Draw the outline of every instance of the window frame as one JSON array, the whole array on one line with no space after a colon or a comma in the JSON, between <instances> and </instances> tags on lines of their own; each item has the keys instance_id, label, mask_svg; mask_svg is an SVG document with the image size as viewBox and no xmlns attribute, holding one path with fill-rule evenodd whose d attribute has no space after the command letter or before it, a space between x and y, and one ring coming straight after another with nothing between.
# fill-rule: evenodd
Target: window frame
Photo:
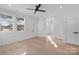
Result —
<instances>
[{"instance_id":1,"label":"window frame","mask_svg":"<svg viewBox=\"0 0 79 59\"><path fill-rule=\"evenodd\" d=\"M11 21L12 19L12 31L1 31L0 29L0 33L4 33L11 32L25 32L25 21L25 17L20 16L16 16L3 14L1 15L11 16L12 17ZM16 20L17 17L22 18L24 19L24 25L23 23L24 27L23 26L24 30L22 31L18 31L16 27L17 27L16 21L17 19Z\"/></svg>"}]
</instances>

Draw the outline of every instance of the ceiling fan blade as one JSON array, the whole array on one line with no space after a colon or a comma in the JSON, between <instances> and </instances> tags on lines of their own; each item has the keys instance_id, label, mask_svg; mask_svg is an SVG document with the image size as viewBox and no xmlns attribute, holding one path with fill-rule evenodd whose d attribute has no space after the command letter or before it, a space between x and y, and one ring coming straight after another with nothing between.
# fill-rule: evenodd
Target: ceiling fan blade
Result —
<instances>
[{"instance_id":1,"label":"ceiling fan blade","mask_svg":"<svg viewBox=\"0 0 79 59\"><path fill-rule=\"evenodd\" d=\"M26 8L26 9L31 10L36 10L31 8Z\"/></svg>"},{"instance_id":2,"label":"ceiling fan blade","mask_svg":"<svg viewBox=\"0 0 79 59\"><path fill-rule=\"evenodd\" d=\"M44 10L39 10L37 11L46 12L45 10Z\"/></svg>"},{"instance_id":3,"label":"ceiling fan blade","mask_svg":"<svg viewBox=\"0 0 79 59\"><path fill-rule=\"evenodd\" d=\"M38 4L39 7L41 7L41 4Z\"/></svg>"}]
</instances>

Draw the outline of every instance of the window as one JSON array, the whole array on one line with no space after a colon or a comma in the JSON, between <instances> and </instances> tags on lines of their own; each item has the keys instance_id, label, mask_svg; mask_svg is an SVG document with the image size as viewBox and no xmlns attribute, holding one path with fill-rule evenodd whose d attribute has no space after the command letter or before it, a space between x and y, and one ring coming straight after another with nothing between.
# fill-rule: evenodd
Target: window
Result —
<instances>
[{"instance_id":1,"label":"window","mask_svg":"<svg viewBox=\"0 0 79 59\"><path fill-rule=\"evenodd\" d=\"M16 19L17 31L23 31L24 29L24 19L22 18L17 17Z\"/></svg>"},{"instance_id":2,"label":"window","mask_svg":"<svg viewBox=\"0 0 79 59\"><path fill-rule=\"evenodd\" d=\"M8 32L13 30L13 26L12 23L13 25L12 17L13 16L11 16L0 14L0 31L3 32Z\"/></svg>"},{"instance_id":3,"label":"window","mask_svg":"<svg viewBox=\"0 0 79 59\"><path fill-rule=\"evenodd\" d=\"M8 32L13 31L14 28L16 31L24 31L24 19L19 17L16 17L16 19L11 16L6 15L2 14L0 14L0 32Z\"/></svg>"}]
</instances>

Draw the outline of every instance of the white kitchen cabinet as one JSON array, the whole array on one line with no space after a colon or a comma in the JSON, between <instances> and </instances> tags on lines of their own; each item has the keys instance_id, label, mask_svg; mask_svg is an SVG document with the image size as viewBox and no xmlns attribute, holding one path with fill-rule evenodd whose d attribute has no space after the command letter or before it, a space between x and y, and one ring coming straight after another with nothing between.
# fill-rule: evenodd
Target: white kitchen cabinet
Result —
<instances>
[{"instance_id":1,"label":"white kitchen cabinet","mask_svg":"<svg viewBox=\"0 0 79 59\"><path fill-rule=\"evenodd\" d=\"M78 45L79 45L79 18L77 17L73 17L75 18L70 18L65 20L65 43L73 44Z\"/></svg>"}]
</instances>

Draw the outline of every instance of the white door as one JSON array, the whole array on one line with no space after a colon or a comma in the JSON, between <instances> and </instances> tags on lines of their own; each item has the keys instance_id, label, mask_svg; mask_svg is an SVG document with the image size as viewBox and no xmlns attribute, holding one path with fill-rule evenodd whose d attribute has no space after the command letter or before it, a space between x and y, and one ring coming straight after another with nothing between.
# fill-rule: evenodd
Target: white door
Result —
<instances>
[{"instance_id":1,"label":"white door","mask_svg":"<svg viewBox=\"0 0 79 59\"><path fill-rule=\"evenodd\" d=\"M51 33L53 32L51 31L53 27L51 23L49 22L47 22L47 32L48 34Z\"/></svg>"},{"instance_id":2,"label":"white door","mask_svg":"<svg viewBox=\"0 0 79 59\"><path fill-rule=\"evenodd\" d=\"M46 24L47 28L47 32L49 35L49 33L53 34L54 32L54 19L47 19Z\"/></svg>"},{"instance_id":3,"label":"white door","mask_svg":"<svg viewBox=\"0 0 79 59\"><path fill-rule=\"evenodd\" d=\"M71 18L72 19L66 19L65 28L66 26L65 31L65 42L71 44L76 44L76 33L77 35L76 31L76 27L74 26L76 26L76 22L75 19Z\"/></svg>"}]
</instances>

